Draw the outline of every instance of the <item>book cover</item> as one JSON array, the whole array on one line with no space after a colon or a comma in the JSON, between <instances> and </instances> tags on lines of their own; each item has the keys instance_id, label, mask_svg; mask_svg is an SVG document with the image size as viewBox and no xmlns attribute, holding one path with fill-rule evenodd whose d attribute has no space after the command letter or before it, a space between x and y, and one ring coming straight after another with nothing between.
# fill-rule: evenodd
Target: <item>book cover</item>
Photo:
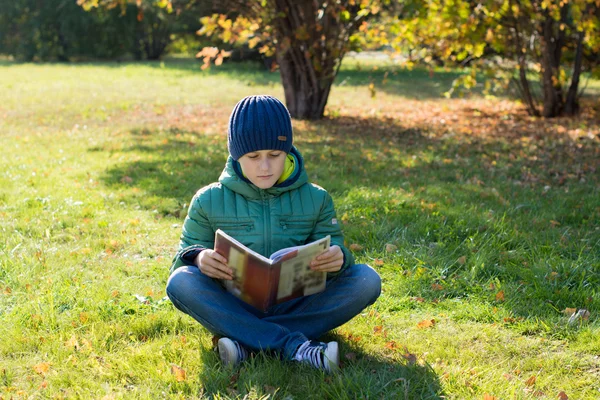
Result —
<instances>
[{"instance_id":1,"label":"book cover","mask_svg":"<svg viewBox=\"0 0 600 400\"><path fill-rule=\"evenodd\" d=\"M318 255L330 247L330 235L305 245L282 249L272 254L269 258L262 256L219 229L215 235L215 250L228 259L228 264L233 270L233 280L223 280L225 288L231 293L251 305L263 311L276 304L296 298L320 292L325 290L326 272L312 271L309 263Z\"/></svg>"}]
</instances>

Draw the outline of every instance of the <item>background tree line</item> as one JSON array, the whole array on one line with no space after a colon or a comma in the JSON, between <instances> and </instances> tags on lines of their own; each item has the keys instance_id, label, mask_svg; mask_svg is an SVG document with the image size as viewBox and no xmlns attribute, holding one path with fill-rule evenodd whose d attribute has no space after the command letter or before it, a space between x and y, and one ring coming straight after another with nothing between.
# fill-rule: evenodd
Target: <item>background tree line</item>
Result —
<instances>
[{"instance_id":1,"label":"background tree line","mask_svg":"<svg viewBox=\"0 0 600 400\"><path fill-rule=\"evenodd\" d=\"M0 6L0 52L11 54L25 60L67 60L79 57L114 58L130 53L137 59L156 59L161 56L175 33L191 33L201 27L200 34L219 45L204 48L198 55L207 67L213 59L219 64L232 48L249 47L274 60L272 67L280 70L287 105L295 119L316 119L323 116L331 88L345 55L351 50L370 48L385 48L405 56L407 67L417 64L433 66L468 67L447 95L483 84L486 92L514 90L531 115L549 117L578 114L582 92L582 77L597 75L600 61L600 2L596 0L391 0L321 0L311 1L265 0L249 2L233 0L88 0L47 2L40 0L17 0Z\"/></svg>"},{"instance_id":2,"label":"background tree line","mask_svg":"<svg viewBox=\"0 0 600 400\"><path fill-rule=\"evenodd\" d=\"M0 2L0 54L9 55L20 61L67 61L105 59L119 59L125 57L132 57L138 60L147 59L154 60L163 56L174 37L184 38L195 33L200 27L199 16L203 15L203 5L197 1L184 1L177 10L168 9L155 2L130 2L89 8L88 12L73 0L15 0Z\"/></svg>"}]
</instances>

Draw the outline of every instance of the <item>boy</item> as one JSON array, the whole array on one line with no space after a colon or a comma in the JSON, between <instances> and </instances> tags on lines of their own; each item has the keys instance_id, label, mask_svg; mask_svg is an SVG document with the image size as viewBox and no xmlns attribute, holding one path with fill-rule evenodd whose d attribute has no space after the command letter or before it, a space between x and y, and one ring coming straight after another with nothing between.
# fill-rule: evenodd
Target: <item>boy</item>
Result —
<instances>
[{"instance_id":1,"label":"boy","mask_svg":"<svg viewBox=\"0 0 600 400\"><path fill-rule=\"evenodd\" d=\"M308 182L302 156L292 144L293 134L289 112L279 100L270 96L249 96L238 102L230 116L228 134L229 158L218 181L199 190L192 200L183 227L179 250L174 259L166 292L176 308L191 316L211 332L221 338L218 342L219 355L225 365L235 365L248 357L248 350L269 350L279 352L284 359L304 362L327 372L337 369L339 360L337 342L322 343L315 340L326 332L348 321L377 299L380 293L381 283L379 275L367 265L355 264L352 254L346 249L330 195L323 189ZM273 252L282 248L300 245L331 235L331 247L316 257L310 265L313 270L328 272L325 291L278 304L263 312L240 300L225 290L219 280L233 279L225 257L214 250L215 231L220 228L255 251L267 257Z\"/></svg>"}]
</instances>

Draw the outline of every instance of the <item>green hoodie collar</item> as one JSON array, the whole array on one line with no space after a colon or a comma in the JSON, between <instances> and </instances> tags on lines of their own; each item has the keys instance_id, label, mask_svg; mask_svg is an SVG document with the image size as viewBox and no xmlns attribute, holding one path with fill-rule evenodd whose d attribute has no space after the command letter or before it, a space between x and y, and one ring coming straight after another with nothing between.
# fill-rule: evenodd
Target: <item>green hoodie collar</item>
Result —
<instances>
[{"instance_id":1,"label":"green hoodie collar","mask_svg":"<svg viewBox=\"0 0 600 400\"><path fill-rule=\"evenodd\" d=\"M243 177L239 163L229 156L227 160L226 165L219 179L220 183L231 190L244 196L251 199L258 199L262 198L266 195L271 196L276 196L282 193L296 188L308 182L308 177L304 168L304 161L299 151L293 146L290 153L295 159L295 169L291 176L283 182L268 189L260 189L253 184L247 179Z\"/></svg>"}]
</instances>

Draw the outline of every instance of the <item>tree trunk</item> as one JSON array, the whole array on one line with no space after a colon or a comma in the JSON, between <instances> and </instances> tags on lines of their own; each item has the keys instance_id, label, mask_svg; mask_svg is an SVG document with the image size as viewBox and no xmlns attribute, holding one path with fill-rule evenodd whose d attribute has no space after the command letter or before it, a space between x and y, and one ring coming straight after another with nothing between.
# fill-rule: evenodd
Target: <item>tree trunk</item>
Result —
<instances>
[{"instance_id":1,"label":"tree trunk","mask_svg":"<svg viewBox=\"0 0 600 400\"><path fill-rule=\"evenodd\" d=\"M309 1L275 0L274 4L277 15L274 26L274 32L277 39L276 55L280 70L282 82L284 88L286 104L293 118L314 120L322 118L334 80L347 49L349 37L363 20L357 16L359 8L341 2ZM341 20L342 9L352 16L345 21Z\"/></svg>"},{"instance_id":2,"label":"tree trunk","mask_svg":"<svg viewBox=\"0 0 600 400\"><path fill-rule=\"evenodd\" d=\"M323 117L325 108L333 81L333 76L329 79L319 79L316 75L315 71L307 71L312 68L308 60L300 59L294 56L295 51L291 50L284 53L278 52L277 56L285 97L286 104L293 118L313 120L319 119ZM312 75L316 79L309 79Z\"/></svg>"},{"instance_id":3,"label":"tree trunk","mask_svg":"<svg viewBox=\"0 0 600 400\"><path fill-rule=\"evenodd\" d=\"M582 68L583 48L583 41L585 34L582 30L578 35L577 47L576 52L571 83L567 95L565 105L565 114L571 116L578 114L579 110L579 102L578 87Z\"/></svg>"},{"instance_id":4,"label":"tree trunk","mask_svg":"<svg viewBox=\"0 0 600 400\"><path fill-rule=\"evenodd\" d=\"M562 113L564 105L564 100L562 86L560 79L560 62L562 54L562 47L564 39L564 30L557 29L555 20L547 13L542 29L542 58L541 56L542 72L543 104L543 116L548 118L558 116ZM567 17L567 6L561 8L561 21Z\"/></svg>"}]
</instances>

